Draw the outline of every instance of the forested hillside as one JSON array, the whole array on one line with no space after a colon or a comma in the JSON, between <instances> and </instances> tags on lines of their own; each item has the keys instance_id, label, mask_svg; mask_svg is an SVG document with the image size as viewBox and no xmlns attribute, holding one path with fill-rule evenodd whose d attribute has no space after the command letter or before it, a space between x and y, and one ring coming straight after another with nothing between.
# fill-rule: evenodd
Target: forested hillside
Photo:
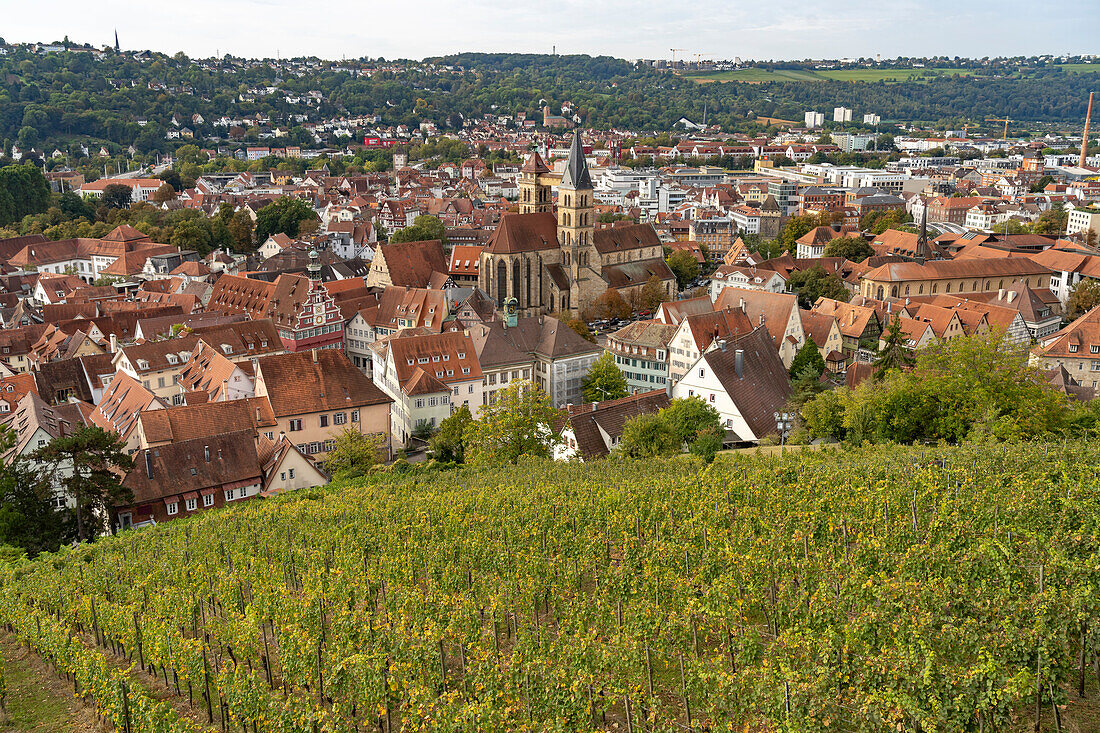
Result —
<instances>
[{"instance_id":1,"label":"forested hillside","mask_svg":"<svg viewBox=\"0 0 1100 733\"><path fill-rule=\"evenodd\" d=\"M957 121L1009 116L1016 120L1075 122L1083 118L1088 91L1100 87L1100 73L1071 73L1059 66L975 71L969 76L945 75L918 81L818 81L696 83L693 79L607 57L491 54L467 54L388 66L374 62L329 62L312 59L254 62L237 59L201 60L155 54L140 62L131 55L106 54L100 58L71 51L37 54L15 47L0 59L0 143L60 147L65 152L86 139L114 146L109 153L132 144L143 154L176 146L164 137L174 114L189 124L197 112L205 121L194 126L197 137L215 133L214 119L263 113L282 123L300 113L312 120L345 115L379 115L384 125L409 124L432 120L442 128L459 126L464 118L525 112L539 121L542 99L557 108L567 100L590 127L648 131L670 130L681 116L701 120L705 105L709 120L729 131L754 129L757 115L800 120L804 109L828 109L840 105L881 115L884 120ZM308 144L310 136L291 120L287 144ZM321 101L309 107L292 100L311 91L321 92ZM354 73L365 68L380 69L368 77Z\"/></svg>"},{"instance_id":2,"label":"forested hillside","mask_svg":"<svg viewBox=\"0 0 1100 733\"><path fill-rule=\"evenodd\" d=\"M1002 731L1024 729L1039 713L1048 729L1080 730L1071 701L1095 694L1100 534L1095 442L804 452L779 456L722 456L709 467L690 459L560 464L537 461L479 469L393 469L320 491L303 491L139 530L0 572L0 621L68 677L75 690L132 733L195 731L194 719L231 731L336 731L847 730ZM156 704L116 663L150 671L164 703Z\"/></svg>"}]
</instances>

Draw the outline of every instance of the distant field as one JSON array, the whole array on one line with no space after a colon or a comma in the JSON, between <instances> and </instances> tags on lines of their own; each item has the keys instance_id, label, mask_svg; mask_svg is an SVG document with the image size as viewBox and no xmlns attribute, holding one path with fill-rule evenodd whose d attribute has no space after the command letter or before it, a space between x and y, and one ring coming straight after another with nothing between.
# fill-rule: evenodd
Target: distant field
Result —
<instances>
[{"instance_id":1,"label":"distant field","mask_svg":"<svg viewBox=\"0 0 1100 733\"><path fill-rule=\"evenodd\" d=\"M702 83L716 81L729 81L754 82L775 81L817 81L822 79L813 72L797 70L783 70L773 71L757 68L748 68L731 71L689 73L684 75Z\"/></svg>"},{"instance_id":2,"label":"distant field","mask_svg":"<svg viewBox=\"0 0 1100 733\"><path fill-rule=\"evenodd\" d=\"M1061 64L1059 65L1064 71L1072 73L1100 73L1100 63L1092 63L1090 64Z\"/></svg>"},{"instance_id":3,"label":"distant field","mask_svg":"<svg viewBox=\"0 0 1100 733\"><path fill-rule=\"evenodd\" d=\"M830 79L866 81L903 81L925 77L956 74L965 75L971 75L976 70L959 68L939 68L935 69L850 69L824 70L816 72L819 76Z\"/></svg>"},{"instance_id":4,"label":"distant field","mask_svg":"<svg viewBox=\"0 0 1100 733\"><path fill-rule=\"evenodd\" d=\"M770 70L759 68L748 68L729 71L688 73L684 75L701 83L733 81L746 82L847 80L866 81L906 81L948 74L956 74L971 75L975 70L956 68L934 69L846 69L811 71L807 70ZM1084 67L1090 65L1078 65Z\"/></svg>"}]
</instances>

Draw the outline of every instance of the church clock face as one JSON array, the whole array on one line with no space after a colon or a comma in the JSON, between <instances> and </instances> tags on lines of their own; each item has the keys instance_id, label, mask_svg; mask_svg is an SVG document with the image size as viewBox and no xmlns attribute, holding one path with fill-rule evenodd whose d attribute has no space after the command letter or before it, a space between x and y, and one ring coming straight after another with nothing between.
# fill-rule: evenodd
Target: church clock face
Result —
<instances>
[{"instance_id":1,"label":"church clock face","mask_svg":"<svg viewBox=\"0 0 1100 733\"><path fill-rule=\"evenodd\" d=\"M515 298L510 298L505 302L504 307L505 313L508 315L515 315L517 310L517 303Z\"/></svg>"}]
</instances>

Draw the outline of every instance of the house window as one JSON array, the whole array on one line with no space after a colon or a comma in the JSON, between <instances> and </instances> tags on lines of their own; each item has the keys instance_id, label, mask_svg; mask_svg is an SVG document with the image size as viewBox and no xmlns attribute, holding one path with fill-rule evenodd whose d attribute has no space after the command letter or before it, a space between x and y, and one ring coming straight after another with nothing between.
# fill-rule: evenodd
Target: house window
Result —
<instances>
[{"instance_id":1,"label":"house window","mask_svg":"<svg viewBox=\"0 0 1100 733\"><path fill-rule=\"evenodd\" d=\"M320 427L323 428L328 427L329 423L329 415L320 415Z\"/></svg>"},{"instance_id":2,"label":"house window","mask_svg":"<svg viewBox=\"0 0 1100 733\"><path fill-rule=\"evenodd\" d=\"M302 419L290 419L289 422L289 429L291 432L302 431Z\"/></svg>"},{"instance_id":3,"label":"house window","mask_svg":"<svg viewBox=\"0 0 1100 733\"><path fill-rule=\"evenodd\" d=\"M203 496L203 507L212 507L214 504L214 494L207 494Z\"/></svg>"},{"instance_id":4,"label":"house window","mask_svg":"<svg viewBox=\"0 0 1100 733\"><path fill-rule=\"evenodd\" d=\"M709 401L712 403L716 402L715 401L715 395L714 393L710 393L709 397Z\"/></svg>"},{"instance_id":5,"label":"house window","mask_svg":"<svg viewBox=\"0 0 1100 733\"><path fill-rule=\"evenodd\" d=\"M1078 348L1078 344L1069 344L1068 350L1072 353L1073 353L1077 352Z\"/></svg>"},{"instance_id":6,"label":"house window","mask_svg":"<svg viewBox=\"0 0 1100 733\"><path fill-rule=\"evenodd\" d=\"M265 438L269 440L273 440L273 431L266 431L264 434Z\"/></svg>"},{"instance_id":7,"label":"house window","mask_svg":"<svg viewBox=\"0 0 1100 733\"><path fill-rule=\"evenodd\" d=\"M225 497L226 501L230 501L234 500L235 496L235 490L225 490Z\"/></svg>"},{"instance_id":8,"label":"house window","mask_svg":"<svg viewBox=\"0 0 1100 733\"><path fill-rule=\"evenodd\" d=\"M338 412L333 415L333 421L335 425L342 425L346 423L346 413L342 412Z\"/></svg>"},{"instance_id":9,"label":"house window","mask_svg":"<svg viewBox=\"0 0 1100 733\"><path fill-rule=\"evenodd\" d=\"M178 502L171 502L166 505L167 509L167 513L169 516L178 514Z\"/></svg>"},{"instance_id":10,"label":"house window","mask_svg":"<svg viewBox=\"0 0 1100 733\"><path fill-rule=\"evenodd\" d=\"M418 398L414 400L414 407L418 409L424 407L424 399L422 398Z\"/></svg>"},{"instance_id":11,"label":"house window","mask_svg":"<svg viewBox=\"0 0 1100 733\"><path fill-rule=\"evenodd\" d=\"M359 411L357 410L353 410L350 414L351 418L351 422L358 422L359 420Z\"/></svg>"},{"instance_id":12,"label":"house window","mask_svg":"<svg viewBox=\"0 0 1100 733\"><path fill-rule=\"evenodd\" d=\"M194 498L189 498L185 500L186 511L195 511L197 507L197 500Z\"/></svg>"},{"instance_id":13,"label":"house window","mask_svg":"<svg viewBox=\"0 0 1100 733\"><path fill-rule=\"evenodd\" d=\"M295 469L291 467L288 471L288 478L290 479L294 479L295 475Z\"/></svg>"},{"instance_id":14,"label":"house window","mask_svg":"<svg viewBox=\"0 0 1100 733\"><path fill-rule=\"evenodd\" d=\"M286 479L286 472L284 471L280 473L280 479L281 481L285 481Z\"/></svg>"}]
</instances>

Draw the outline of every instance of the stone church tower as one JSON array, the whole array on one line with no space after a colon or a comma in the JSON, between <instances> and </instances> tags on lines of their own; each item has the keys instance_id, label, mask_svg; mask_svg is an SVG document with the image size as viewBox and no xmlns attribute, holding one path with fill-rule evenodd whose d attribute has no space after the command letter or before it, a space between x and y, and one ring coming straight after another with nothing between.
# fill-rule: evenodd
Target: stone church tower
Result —
<instances>
[{"instance_id":1,"label":"stone church tower","mask_svg":"<svg viewBox=\"0 0 1100 733\"><path fill-rule=\"evenodd\" d=\"M536 150L530 155L521 169L518 181L519 197L519 212L523 214L545 212L551 212L552 208L551 199L551 185L542 178L550 170Z\"/></svg>"},{"instance_id":2,"label":"stone church tower","mask_svg":"<svg viewBox=\"0 0 1100 733\"><path fill-rule=\"evenodd\" d=\"M571 285L570 310L578 314L582 301L586 282L599 273L592 270L593 263L598 265L598 256L594 248L594 215L593 188L578 129L574 135L565 170L558 188L557 239L562 251L562 266L568 274Z\"/></svg>"}]
</instances>

